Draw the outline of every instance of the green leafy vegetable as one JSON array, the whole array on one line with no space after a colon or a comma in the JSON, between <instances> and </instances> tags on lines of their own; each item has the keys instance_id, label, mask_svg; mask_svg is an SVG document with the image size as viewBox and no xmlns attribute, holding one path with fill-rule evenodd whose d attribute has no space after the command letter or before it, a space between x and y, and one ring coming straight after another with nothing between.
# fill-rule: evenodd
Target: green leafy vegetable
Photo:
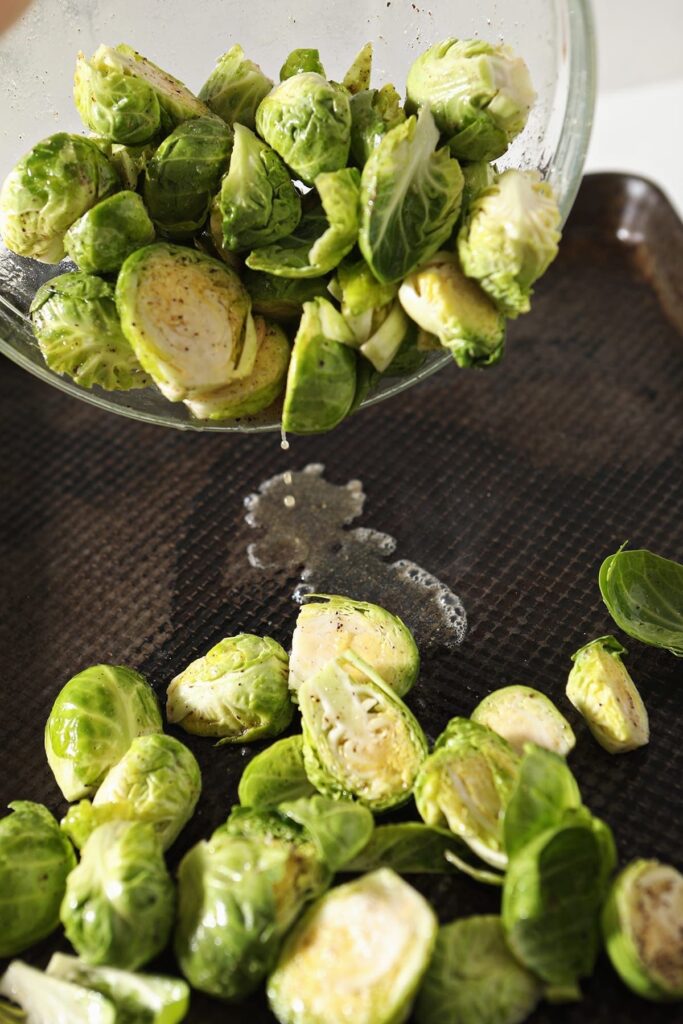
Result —
<instances>
[{"instance_id":1,"label":"green leafy vegetable","mask_svg":"<svg viewBox=\"0 0 683 1024\"><path fill-rule=\"evenodd\" d=\"M391 868L400 874L438 874L451 873L456 869L446 859L446 852L451 851L461 858L472 859L466 844L450 831L411 821L377 826L368 843L345 867L345 871L362 873L384 867Z\"/></svg>"},{"instance_id":2,"label":"green leafy vegetable","mask_svg":"<svg viewBox=\"0 0 683 1024\"><path fill-rule=\"evenodd\" d=\"M216 66L200 91L199 98L229 125L234 126L236 122L250 129L254 129L256 112L261 101L271 90L273 83L261 70L257 64L245 57L242 47L236 44L218 59Z\"/></svg>"},{"instance_id":3,"label":"green leafy vegetable","mask_svg":"<svg viewBox=\"0 0 683 1024\"><path fill-rule=\"evenodd\" d=\"M386 84L379 90L367 88L352 95L350 103L351 117L351 134L350 153L353 161L359 168L363 167L368 158L387 132L405 122L406 115L401 104L401 98L392 84Z\"/></svg>"},{"instance_id":4,"label":"green leafy vegetable","mask_svg":"<svg viewBox=\"0 0 683 1024\"><path fill-rule=\"evenodd\" d=\"M266 808L275 806L285 801L292 801L313 795L316 791L306 775L303 756L303 736L295 735L277 741L255 756L249 763L242 774L239 784L238 793L240 803L245 806Z\"/></svg>"},{"instance_id":5,"label":"green leafy vegetable","mask_svg":"<svg viewBox=\"0 0 683 1024\"><path fill-rule=\"evenodd\" d=\"M279 72L280 81L284 81L289 78L304 73L315 73L325 78L325 70L321 62L319 51L314 48L297 48L292 50L285 60Z\"/></svg>"},{"instance_id":6,"label":"green leafy vegetable","mask_svg":"<svg viewBox=\"0 0 683 1024\"><path fill-rule=\"evenodd\" d=\"M566 811L579 808L581 804L581 797L577 783L563 758L549 751L530 743L525 745L516 784L505 809L503 830L505 850L509 857L514 855L541 832L560 824Z\"/></svg>"},{"instance_id":7,"label":"green leafy vegetable","mask_svg":"<svg viewBox=\"0 0 683 1024\"><path fill-rule=\"evenodd\" d=\"M0 994L8 997L20 1005L25 1013L18 1015L6 1013L0 1005L0 1020L6 1019L9 1024L15 1021L19 1024L24 1021L28 1024L119 1024L116 1011L112 1003L102 995L77 985L49 976L21 961L13 960L0 980Z\"/></svg>"},{"instance_id":8,"label":"green leafy vegetable","mask_svg":"<svg viewBox=\"0 0 683 1024\"><path fill-rule=\"evenodd\" d=\"M610 753L624 753L645 745L649 740L649 723L646 708L634 683L621 658L625 650L615 637L608 635L589 642L572 656L574 664L567 681L566 692L568 698L584 717L595 739Z\"/></svg>"},{"instance_id":9,"label":"green leafy vegetable","mask_svg":"<svg viewBox=\"0 0 683 1024\"><path fill-rule=\"evenodd\" d=\"M599 584L603 599L613 619L623 631L641 642L668 650L677 657L683 657L683 565L645 550L621 550L605 559L600 569Z\"/></svg>"},{"instance_id":10,"label":"green leafy vegetable","mask_svg":"<svg viewBox=\"0 0 683 1024\"><path fill-rule=\"evenodd\" d=\"M320 297L328 297L328 278L286 278L246 268L242 275L243 282L252 300L252 307L255 313L286 323L299 320L302 314L304 302Z\"/></svg>"},{"instance_id":11,"label":"green leafy vegetable","mask_svg":"<svg viewBox=\"0 0 683 1024\"><path fill-rule=\"evenodd\" d=\"M373 50L372 43L366 43L357 54L342 81L342 85L353 95L365 90L369 90L371 77Z\"/></svg>"},{"instance_id":12,"label":"green leafy vegetable","mask_svg":"<svg viewBox=\"0 0 683 1024\"><path fill-rule=\"evenodd\" d=\"M65 251L81 270L91 273L112 273L117 271L130 253L154 241L155 234L154 227L147 213L142 198L133 191L121 191L97 204L76 221L67 232L64 239Z\"/></svg>"},{"instance_id":13,"label":"green leafy vegetable","mask_svg":"<svg viewBox=\"0 0 683 1024\"><path fill-rule=\"evenodd\" d=\"M279 809L282 814L301 825L311 836L321 860L334 872L345 869L348 862L366 846L374 830L374 822L371 812L358 803L344 800L332 799L317 795L279 804Z\"/></svg>"}]
</instances>

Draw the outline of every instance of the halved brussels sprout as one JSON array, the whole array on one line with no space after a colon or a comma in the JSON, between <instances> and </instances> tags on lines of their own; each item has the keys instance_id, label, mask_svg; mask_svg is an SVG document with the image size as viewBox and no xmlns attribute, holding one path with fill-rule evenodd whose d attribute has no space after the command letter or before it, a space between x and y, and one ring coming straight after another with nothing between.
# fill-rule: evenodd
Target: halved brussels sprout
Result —
<instances>
[{"instance_id":1,"label":"halved brussels sprout","mask_svg":"<svg viewBox=\"0 0 683 1024\"><path fill-rule=\"evenodd\" d=\"M369 91L371 76L373 52L373 47L371 42L365 44L357 54L345 75L342 81L342 85L353 95L363 91Z\"/></svg>"},{"instance_id":2,"label":"halved brussels sprout","mask_svg":"<svg viewBox=\"0 0 683 1024\"><path fill-rule=\"evenodd\" d=\"M399 299L407 314L425 331L437 336L442 346L450 351L457 364L462 367L491 365L499 361L503 354L505 338L505 319L479 285L464 275L454 254L440 251L425 265L406 277L399 289Z\"/></svg>"},{"instance_id":3,"label":"halved brussels sprout","mask_svg":"<svg viewBox=\"0 0 683 1024\"><path fill-rule=\"evenodd\" d=\"M423 763L415 783L415 801L421 817L429 825L448 828L463 839L482 860L497 868L505 868L507 861L503 840L503 821L505 809L517 782L520 759L507 741L486 727L462 718L453 718L437 741L434 751Z\"/></svg>"},{"instance_id":4,"label":"halved brussels sprout","mask_svg":"<svg viewBox=\"0 0 683 1024\"><path fill-rule=\"evenodd\" d=\"M233 142L233 131L216 116L197 117L181 124L162 142L146 165L144 185L144 199L152 219L160 231L172 237L184 237L197 231L206 220L211 200L218 188L229 159Z\"/></svg>"},{"instance_id":5,"label":"halved brussels sprout","mask_svg":"<svg viewBox=\"0 0 683 1024\"><path fill-rule=\"evenodd\" d=\"M289 670L289 686L295 696L303 683L328 663L346 650L351 649L373 668L390 687L401 697L405 696L417 679L419 672L419 651L410 631L401 619L377 605L340 596L309 594L298 615L293 636ZM352 677L361 680L364 674L349 663L347 669Z\"/></svg>"},{"instance_id":6,"label":"halved brussels sprout","mask_svg":"<svg viewBox=\"0 0 683 1024\"><path fill-rule=\"evenodd\" d=\"M372 810L379 811L395 807L409 799L420 767L427 755L427 742L419 723L390 686L350 648L299 685L298 694L303 724L305 768L310 780L321 793L337 797L357 799Z\"/></svg>"},{"instance_id":7,"label":"halved brussels sprout","mask_svg":"<svg viewBox=\"0 0 683 1024\"><path fill-rule=\"evenodd\" d=\"M70 843L60 830L54 818L44 806L27 801L14 801L8 805L13 813L0 819L0 946L0 957L14 956L54 931L59 922L59 907L64 894L67 875L75 867L76 859Z\"/></svg>"},{"instance_id":8,"label":"halved brussels sprout","mask_svg":"<svg viewBox=\"0 0 683 1024\"><path fill-rule=\"evenodd\" d=\"M253 370L257 348L256 330L250 312L250 299L236 273L219 261L188 248L166 243L156 243L134 252L121 267L116 287L116 299L123 331L141 363L167 398L178 402L197 392L212 390L249 375Z\"/></svg>"},{"instance_id":9,"label":"halved brussels sprout","mask_svg":"<svg viewBox=\"0 0 683 1024\"><path fill-rule=\"evenodd\" d=\"M462 268L467 276L476 279L503 314L513 318L529 310L533 284L546 270L557 254L561 219L558 205L550 184L542 181L538 172L509 169L496 178L493 184L472 201L458 235L458 251Z\"/></svg>"},{"instance_id":10,"label":"halved brussels sprout","mask_svg":"<svg viewBox=\"0 0 683 1024\"><path fill-rule=\"evenodd\" d=\"M639 859L630 863L615 879L602 913L602 927L605 944L613 966L625 984L638 995L657 1002L683 1000L683 875L673 867L654 860Z\"/></svg>"},{"instance_id":11,"label":"halved brussels sprout","mask_svg":"<svg viewBox=\"0 0 683 1024\"><path fill-rule=\"evenodd\" d=\"M417 118L413 117L389 131L369 156L362 170L360 197L361 215L359 237L360 249L378 280L386 283L400 281L417 266L431 257L450 236L460 211L463 177L458 162L444 149L436 149L439 139L438 131L428 110L422 109Z\"/></svg>"},{"instance_id":12,"label":"halved brussels sprout","mask_svg":"<svg viewBox=\"0 0 683 1024\"><path fill-rule=\"evenodd\" d=\"M574 748L576 740L570 725L548 697L539 691L527 686L515 685L501 688L492 692L480 702L471 714L472 720L488 727L508 741L518 754L522 754L525 743L533 743L564 757Z\"/></svg>"},{"instance_id":13,"label":"halved brussels sprout","mask_svg":"<svg viewBox=\"0 0 683 1024\"><path fill-rule=\"evenodd\" d=\"M401 97L392 84L387 84L378 90L369 88L352 95L350 102L351 120L350 153L352 160L359 168L363 167L368 158L384 136L393 128L405 122L406 115L401 103Z\"/></svg>"},{"instance_id":14,"label":"halved brussels sprout","mask_svg":"<svg viewBox=\"0 0 683 1024\"><path fill-rule=\"evenodd\" d=\"M136 191L140 175L144 170L157 148L160 140L153 140L152 142L135 146L120 144L111 145L111 153L110 160L117 172L123 188L127 190Z\"/></svg>"},{"instance_id":15,"label":"halved brussels sprout","mask_svg":"<svg viewBox=\"0 0 683 1024\"><path fill-rule=\"evenodd\" d=\"M282 158L304 184L312 185L320 173L337 171L345 167L349 155L351 117L348 92L342 87L326 80L320 73L305 71L288 77L273 89L262 101L256 113L256 128L259 134Z\"/></svg>"},{"instance_id":16,"label":"halved brussels sprout","mask_svg":"<svg viewBox=\"0 0 683 1024\"><path fill-rule=\"evenodd\" d=\"M96 665L79 673L66 683L55 700L45 728L45 747L48 761L65 800L74 801L95 792L111 767L119 762L137 736L162 732L162 720L154 693L148 682L138 673L122 666Z\"/></svg>"},{"instance_id":17,"label":"halved brussels sprout","mask_svg":"<svg viewBox=\"0 0 683 1024\"><path fill-rule=\"evenodd\" d=\"M240 634L220 641L204 656L194 661L170 682L167 692L167 716L169 723L181 725L187 732L206 736L221 737L220 743L244 743L263 738L276 736L287 728L293 716L293 708L288 691L288 655L274 639L247 634Z\"/></svg>"},{"instance_id":18,"label":"halved brussels sprout","mask_svg":"<svg viewBox=\"0 0 683 1024\"><path fill-rule=\"evenodd\" d=\"M254 129L256 111L261 101L271 90L273 83L262 71L258 65L246 57L241 46L237 43L219 58L214 69L199 93L199 99L206 103L208 107L232 127L236 122L250 129Z\"/></svg>"},{"instance_id":19,"label":"halved brussels sprout","mask_svg":"<svg viewBox=\"0 0 683 1024\"><path fill-rule=\"evenodd\" d=\"M238 795L241 805L250 807L267 808L277 806L283 802L313 795L316 791L306 775L303 752L303 736L294 735L277 741L252 758L242 774L238 789Z\"/></svg>"},{"instance_id":20,"label":"halved brussels sprout","mask_svg":"<svg viewBox=\"0 0 683 1024\"><path fill-rule=\"evenodd\" d=\"M509 46L491 44L481 40L461 40L449 38L432 46L417 58L408 73L407 84L408 104L412 111L422 106L430 109L440 131L450 137L449 145L454 155L467 160L492 160L504 153L509 143L524 127L535 96L528 70L523 60L515 55Z\"/></svg>"},{"instance_id":21,"label":"halved brussels sprout","mask_svg":"<svg viewBox=\"0 0 683 1024\"><path fill-rule=\"evenodd\" d=\"M134 251L154 241L155 231L141 197L132 191L120 191L94 206L75 222L64 236L64 248L69 257L84 271L91 273L112 273L118 271L125 259Z\"/></svg>"},{"instance_id":22,"label":"halved brussels sprout","mask_svg":"<svg viewBox=\"0 0 683 1024\"><path fill-rule=\"evenodd\" d=\"M99 993L90 991L86 988L49 976L21 961L13 960L0 980L0 994L19 1004L24 1012L7 1018L8 1022L16 1020L18 1024L95 1024L116 1024L118 1018L114 1005ZM0 1015L5 1007L0 1006Z\"/></svg>"},{"instance_id":23,"label":"halved brussels sprout","mask_svg":"<svg viewBox=\"0 0 683 1024\"><path fill-rule=\"evenodd\" d=\"M100 826L91 834L82 850L80 863L68 876L65 896L61 908L61 919L67 937L82 958L88 963L118 967L125 970L136 970L163 950L169 938L174 916L174 887L164 861L161 849L152 826L141 822L113 821Z\"/></svg>"},{"instance_id":24,"label":"halved brussels sprout","mask_svg":"<svg viewBox=\"0 0 683 1024\"><path fill-rule=\"evenodd\" d=\"M319 298L304 304L304 311L295 340L288 372L282 417L282 425L285 431L297 434L317 433L331 429L341 422L351 409L356 389L356 355L349 346L353 340L353 335L339 312L325 299Z\"/></svg>"},{"instance_id":25,"label":"halved brussels sprout","mask_svg":"<svg viewBox=\"0 0 683 1024\"><path fill-rule=\"evenodd\" d=\"M321 62L319 51L314 48L296 48L290 52L280 69L279 76L281 82L295 75L312 72L325 78L325 70Z\"/></svg>"},{"instance_id":26,"label":"halved brussels sprout","mask_svg":"<svg viewBox=\"0 0 683 1024\"><path fill-rule=\"evenodd\" d=\"M152 382L144 372L122 330L116 307L114 285L80 271L52 277L38 289L30 306L30 316L35 336L48 367L57 373L66 374L83 387L99 386L107 390L124 390L147 387Z\"/></svg>"},{"instance_id":27,"label":"halved brussels sprout","mask_svg":"<svg viewBox=\"0 0 683 1024\"><path fill-rule=\"evenodd\" d=\"M53 135L36 144L15 166L4 180L0 194L0 233L7 249L19 255L26 256L51 264L59 263L65 257L63 238L69 227L94 205L120 188L119 178L114 168L92 139L61 132Z\"/></svg>"},{"instance_id":28,"label":"halved brussels sprout","mask_svg":"<svg viewBox=\"0 0 683 1024\"><path fill-rule=\"evenodd\" d=\"M252 308L254 312L277 321L290 322L300 320L304 303L319 297L328 297L328 277L310 278L286 278L263 272L251 270L247 268L241 278L252 300Z\"/></svg>"},{"instance_id":29,"label":"halved brussels sprout","mask_svg":"<svg viewBox=\"0 0 683 1024\"><path fill-rule=\"evenodd\" d=\"M572 657L574 664L569 674L566 690L567 697L584 718L591 732L599 744L610 753L625 753L647 744L649 740L649 724L647 711L638 691L621 658L626 649L612 636L607 635L592 641L577 651Z\"/></svg>"},{"instance_id":30,"label":"halved brussels sprout","mask_svg":"<svg viewBox=\"0 0 683 1024\"><path fill-rule=\"evenodd\" d=\"M151 825L163 850L170 847L193 813L201 791L201 776L198 764L192 752L175 738L161 733L136 737L118 763L110 769L96 793L92 803L85 801L71 807L62 823L62 827L70 836L77 847L82 847L92 832L103 823L114 820L140 821Z\"/></svg>"},{"instance_id":31,"label":"halved brussels sprout","mask_svg":"<svg viewBox=\"0 0 683 1024\"><path fill-rule=\"evenodd\" d=\"M216 420L254 415L272 404L284 388L290 357L290 346L284 331L277 325L255 316L254 321L258 342L256 357L252 371L248 377L235 381L215 390L194 393L193 398L184 401L194 417L201 419Z\"/></svg>"},{"instance_id":32,"label":"halved brussels sprout","mask_svg":"<svg viewBox=\"0 0 683 1024\"><path fill-rule=\"evenodd\" d=\"M269 1003L280 1024L392 1024L407 1019L411 1005L431 957L437 934L437 918L423 897L390 869L382 869L335 888L311 907L287 938L277 965L268 982Z\"/></svg>"}]
</instances>

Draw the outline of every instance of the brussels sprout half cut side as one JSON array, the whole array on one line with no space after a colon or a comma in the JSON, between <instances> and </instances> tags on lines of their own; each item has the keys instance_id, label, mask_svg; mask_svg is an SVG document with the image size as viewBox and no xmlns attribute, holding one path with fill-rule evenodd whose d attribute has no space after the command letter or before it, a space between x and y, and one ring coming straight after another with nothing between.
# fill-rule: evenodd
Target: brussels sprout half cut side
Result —
<instances>
[{"instance_id":1,"label":"brussels sprout half cut side","mask_svg":"<svg viewBox=\"0 0 683 1024\"><path fill-rule=\"evenodd\" d=\"M507 740L518 754L522 754L525 743L533 743L565 758L574 747L576 740L570 724L547 696L531 687L514 685L495 690L482 700L472 712L471 719L491 729Z\"/></svg>"},{"instance_id":2,"label":"brussels sprout half cut side","mask_svg":"<svg viewBox=\"0 0 683 1024\"><path fill-rule=\"evenodd\" d=\"M8 1018L8 1024L15 1019L18 1024L97 1024L117 1024L117 1013L113 1004L101 994L75 984L50 976L20 960L13 960L0 980L0 996L5 996L21 1006L24 1012ZM0 1005L0 1014L5 1007Z\"/></svg>"},{"instance_id":3,"label":"brussels sprout half cut side","mask_svg":"<svg viewBox=\"0 0 683 1024\"><path fill-rule=\"evenodd\" d=\"M152 243L155 237L154 226L148 215L142 198L133 191L121 191L107 198L88 211L71 226L64 238L65 251L81 270L91 273L113 273L119 270L126 258L135 250Z\"/></svg>"},{"instance_id":4,"label":"brussels sprout half cut side","mask_svg":"<svg viewBox=\"0 0 683 1024\"><path fill-rule=\"evenodd\" d=\"M199 93L199 99L206 103L208 107L228 124L232 126L237 122L249 129L254 129L256 110L263 99L271 90L273 83L261 70L259 66L247 58L241 46L237 43L219 58L214 69Z\"/></svg>"}]
</instances>

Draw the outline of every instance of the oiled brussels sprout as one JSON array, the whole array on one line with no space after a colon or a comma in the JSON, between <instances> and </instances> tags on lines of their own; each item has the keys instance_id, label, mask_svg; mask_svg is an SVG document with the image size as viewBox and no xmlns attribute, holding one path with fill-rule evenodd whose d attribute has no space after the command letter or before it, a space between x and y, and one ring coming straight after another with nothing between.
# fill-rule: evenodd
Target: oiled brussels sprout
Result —
<instances>
[{"instance_id":1,"label":"oiled brussels sprout","mask_svg":"<svg viewBox=\"0 0 683 1024\"><path fill-rule=\"evenodd\" d=\"M328 82L320 73L304 71L288 77L273 89L262 101L256 113L256 128L259 134L282 158L300 180L311 186L319 174L339 170L345 167L349 155L351 117L348 92L341 86Z\"/></svg>"},{"instance_id":2,"label":"oiled brussels sprout","mask_svg":"<svg viewBox=\"0 0 683 1024\"><path fill-rule=\"evenodd\" d=\"M390 869L382 869L333 889L309 909L287 938L276 967L268 981L268 997L271 1008L280 1024L394 1024L407 1019L414 998L431 957L437 934L437 918L423 897Z\"/></svg>"},{"instance_id":3,"label":"oiled brussels sprout","mask_svg":"<svg viewBox=\"0 0 683 1024\"><path fill-rule=\"evenodd\" d=\"M610 753L624 753L649 743L649 724L647 711L638 691L621 658L626 649L612 636L605 636L594 640L577 651L572 657L574 664L568 678L566 690L567 697L585 719L595 739Z\"/></svg>"},{"instance_id":4,"label":"oiled brussels sprout","mask_svg":"<svg viewBox=\"0 0 683 1024\"><path fill-rule=\"evenodd\" d=\"M99 993L45 974L41 971L19 960L14 960L0 979L0 996L5 996L21 1006L22 1010L5 1009L5 1005L0 1003L0 1019L7 1024L77 1024L118 1024L118 1016L114 1004Z\"/></svg>"},{"instance_id":5,"label":"oiled brussels sprout","mask_svg":"<svg viewBox=\"0 0 683 1024\"><path fill-rule=\"evenodd\" d=\"M298 321L302 315L304 303L319 297L328 297L328 277L310 278L291 278L279 277L272 274L253 270L247 268L242 276L242 280L252 300L253 311L271 319L284 322Z\"/></svg>"},{"instance_id":6,"label":"oiled brussels sprout","mask_svg":"<svg viewBox=\"0 0 683 1024\"><path fill-rule=\"evenodd\" d=\"M342 85L353 95L363 91L369 90L371 77L373 52L372 43L366 43L357 54L345 75L342 81Z\"/></svg>"},{"instance_id":7,"label":"oiled brussels sprout","mask_svg":"<svg viewBox=\"0 0 683 1024\"><path fill-rule=\"evenodd\" d=\"M524 745L516 783L504 811L503 830L505 853L511 858L540 833L561 824L567 811L577 810L582 807L581 795L577 783L564 758L531 742Z\"/></svg>"},{"instance_id":8,"label":"oiled brussels sprout","mask_svg":"<svg viewBox=\"0 0 683 1024\"><path fill-rule=\"evenodd\" d=\"M259 753L250 761L242 774L238 789L238 796L241 804L248 807L267 808L277 806L283 802L313 795L316 791L306 775L303 753L303 736L294 735L277 741Z\"/></svg>"},{"instance_id":9,"label":"oiled brussels sprout","mask_svg":"<svg viewBox=\"0 0 683 1024\"><path fill-rule=\"evenodd\" d=\"M350 100L351 120L351 130L350 153L352 161L361 169L370 155L388 131L406 121L406 115L401 103L401 98L393 84L387 84L378 90L368 88L353 95Z\"/></svg>"},{"instance_id":10,"label":"oiled brussels sprout","mask_svg":"<svg viewBox=\"0 0 683 1024\"><path fill-rule=\"evenodd\" d=\"M339 265L336 276L330 284L330 291L340 301L342 314L354 335L356 346L378 373L383 373L389 367L409 332L411 323L396 299L398 288L393 284L382 284L377 281L365 260L348 259Z\"/></svg>"},{"instance_id":11,"label":"oiled brussels sprout","mask_svg":"<svg viewBox=\"0 0 683 1024\"><path fill-rule=\"evenodd\" d=\"M605 944L613 966L625 984L638 995L657 1002L683 1000L683 875L673 867L654 860L639 859L630 863L615 879L602 913L602 927Z\"/></svg>"},{"instance_id":12,"label":"oiled brussels sprout","mask_svg":"<svg viewBox=\"0 0 683 1024\"><path fill-rule=\"evenodd\" d=\"M576 740L570 725L548 697L539 691L527 686L514 685L495 690L482 700L472 712L471 719L491 729L507 740L518 754L522 754L525 743L534 743L564 757L574 748Z\"/></svg>"},{"instance_id":13,"label":"oiled brussels sprout","mask_svg":"<svg viewBox=\"0 0 683 1024\"><path fill-rule=\"evenodd\" d=\"M37 341L48 367L57 373L69 375L77 384L87 388L96 385L106 390L124 390L147 387L150 383L122 330L116 307L114 285L81 271L53 277L38 289L30 306L30 317Z\"/></svg>"},{"instance_id":14,"label":"oiled brussels sprout","mask_svg":"<svg viewBox=\"0 0 683 1024\"><path fill-rule=\"evenodd\" d=\"M221 737L220 743L243 743L278 735L291 723L293 708L288 691L288 655L274 639L247 634L240 634L222 640L204 656L194 661L172 680L168 688L166 709L168 721L198 735Z\"/></svg>"},{"instance_id":15,"label":"oiled brussels sprout","mask_svg":"<svg viewBox=\"0 0 683 1024\"><path fill-rule=\"evenodd\" d=\"M96 665L79 673L66 683L55 700L45 728L45 746L48 761L65 799L71 802L95 792L112 766L119 762L137 736L162 732L162 720L154 693L148 682L137 672L121 666Z\"/></svg>"},{"instance_id":16,"label":"oiled brussels sprout","mask_svg":"<svg viewBox=\"0 0 683 1024\"><path fill-rule=\"evenodd\" d=\"M314 48L296 48L290 52L280 69L279 76L281 82L296 75L304 73L315 73L325 78L325 70L320 59L319 51Z\"/></svg>"},{"instance_id":17,"label":"oiled brussels sprout","mask_svg":"<svg viewBox=\"0 0 683 1024\"><path fill-rule=\"evenodd\" d=\"M420 766L427 755L427 742L419 723L395 692L367 663L349 649L330 662L299 686L298 695L303 724L305 769L310 780L320 792L332 796L357 799L371 810L380 811L402 804L410 797Z\"/></svg>"},{"instance_id":18,"label":"oiled brussels sprout","mask_svg":"<svg viewBox=\"0 0 683 1024\"><path fill-rule=\"evenodd\" d=\"M99 826L91 835L83 848L79 865L69 875L61 911L61 919L67 937L81 957L88 963L136 970L159 953L166 946L174 918L174 886L165 865L161 849L152 826L141 822L114 821Z\"/></svg>"},{"instance_id":19,"label":"oiled brussels sprout","mask_svg":"<svg viewBox=\"0 0 683 1024\"><path fill-rule=\"evenodd\" d=\"M76 860L70 843L60 830L54 818L44 806L27 801L14 801L8 805L12 813L0 819L0 946L0 957L14 956L54 931L59 922L59 907L64 894L67 875L75 866Z\"/></svg>"},{"instance_id":20,"label":"oiled brussels sprout","mask_svg":"<svg viewBox=\"0 0 683 1024\"><path fill-rule=\"evenodd\" d=\"M110 160L117 172L124 189L135 191L141 174L156 150L160 141L159 139L136 146L120 144L112 144Z\"/></svg>"},{"instance_id":21,"label":"oiled brussels sprout","mask_svg":"<svg viewBox=\"0 0 683 1024\"><path fill-rule=\"evenodd\" d=\"M91 273L112 273L118 271L125 260L133 251L153 242L155 235L154 226L148 215L142 198L133 191L121 191L95 205L73 224L64 236L64 247L67 254L82 270Z\"/></svg>"},{"instance_id":22,"label":"oiled brussels sprout","mask_svg":"<svg viewBox=\"0 0 683 1024\"><path fill-rule=\"evenodd\" d=\"M402 698L416 681L419 671L419 652L413 636L401 619L377 605L367 602L357 601L347 597L317 594L308 596L298 615L293 637L289 669L289 685L295 697L303 683L329 662L350 648L373 668L390 687ZM350 663L347 667L352 678L362 678L363 674Z\"/></svg>"},{"instance_id":23,"label":"oiled brussels sprout","mask_svg":"<svg viewBox=\"0 0 683 1024\"><path fill-rule=\"evenodd\" d=\"M246 57L241 46L237 43L219 58L214 69L199 93L199 99L206 103L208 107L232 127L236 122L250 129L254 129L256 111L261 101L271 90L273 83L262 71L258 65Z\"/></svg>"},{"instance_id":24,"label":"oiled brussels sprout","mask_svg":"<svg viewBox=\"0 0 683 1024\"><path fill-rule=\"evenodd\" d=\"M15 165L6 178L0 191L0 231L4 244L10 251L51 264L57 263L65 257L63 239L68 228L95 204L120 188L119 178L113 166L92 139L66 133L58 133L39 142Z\"/></svg>"}]
</instances>

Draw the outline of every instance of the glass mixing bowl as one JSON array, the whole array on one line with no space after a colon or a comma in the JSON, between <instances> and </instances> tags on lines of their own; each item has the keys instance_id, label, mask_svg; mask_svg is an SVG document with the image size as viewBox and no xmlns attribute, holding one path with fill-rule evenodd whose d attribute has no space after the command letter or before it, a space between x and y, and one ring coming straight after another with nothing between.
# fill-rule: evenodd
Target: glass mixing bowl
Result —
<instances>
[{"instance_id":1,"label":"glass mixing bowl","mask_svg":"<svg viewBox=\"0 0 683 1024\"><path fill-rule=\"evenodd\" d=\"M538 98L527 125L499 165L540 168L556 190L565 220L578 189L590 133L594 103L595 51L589 0L416 0L347 0L324 4L319 0L192 0L188 4L170 0L120 0L114 5L104 0L36 0L24 15L0 40L0 79L3 95L3 115L0 127L0 180L27 149L41 138L60 130L83 131L70 94L75 55L81 49L89 56L100 43L127 42L195 89L199 89L220 53L236 42L273 77L288 51L299 46L318 46L329 74L339 79L362 44L371 39L374 45L373 85L392 81L402 90L411 61L432 43L450 35L508 42L528 63ZM67 266L51 267L12 255L0 245L0 349L23 368L71 395L115 413L173 428L220 431L278 430L280 416L272 410L256 418L210 423L193 420L182 403L171 404L155 389L120 393L85 389L51 372L44 364L26 315L37 286ZM416 384L452 360L448 353L432 353L419 372L406 378L383 380L364 404L374 404Z\"/></svg>"}]
</instances>

